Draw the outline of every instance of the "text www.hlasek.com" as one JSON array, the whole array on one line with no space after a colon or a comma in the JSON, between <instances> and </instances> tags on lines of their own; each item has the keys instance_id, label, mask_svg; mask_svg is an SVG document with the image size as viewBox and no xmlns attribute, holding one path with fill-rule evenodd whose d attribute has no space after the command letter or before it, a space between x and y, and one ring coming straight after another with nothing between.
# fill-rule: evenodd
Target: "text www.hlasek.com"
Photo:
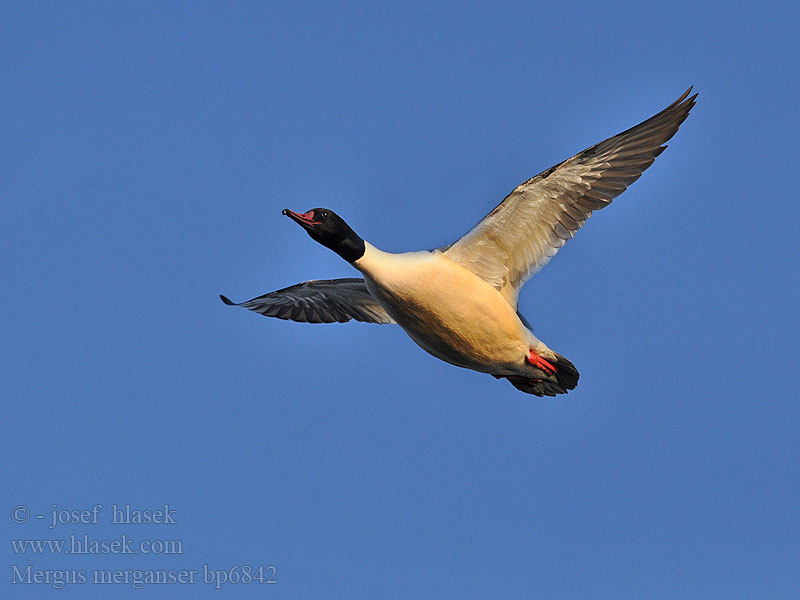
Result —
<instances>
[{"instance_id":1,"label":"text www.hlasek.com","mask_svg":"<svg viewBox=\"0 0 800 600\"><path fill-rule=\"evenodd\" d=\"M124 534L112 539L93 539L86 534L78 535L71 534L67 539L11 539L11 544L15 554L113 554L184 554L181 540L170 540L144 539L137 542Z\"/></svg>"},{"instance_id":2,"label":"text www.hlasek.com","mask_svg":"<svg viewBox=\"0 0 800 600\"><path fill-rule=\"evenodd\" d=\"M196 568L53 568L40 564L29 564L28 560L37 561L46 560L48 555L78 555L98 557L104 555L185 555L183 541L175 538L131 537L124 533L107 539L85 534L64 535L58 538L18 538L10 540L13 553L27 564L11 564L11 583L20 586L49 586L55 589L84 584L127 585L137 589L152 585L187 584L213 585L217 590L224 586L242 584L277 584L277 567L264 563L211 566L205 562ZM153 525L171 527L178 523L178 510L170 504L141 508L127 504L112 504L109 511L99 502L90 507L64 508L52 503L52 511L39 511L22 504L13 507L10 520L20 527L36 527L39 522L49 530L69 525L96 526L103 522L116 526L136 527Z\"/></svg>"}]
</instances>

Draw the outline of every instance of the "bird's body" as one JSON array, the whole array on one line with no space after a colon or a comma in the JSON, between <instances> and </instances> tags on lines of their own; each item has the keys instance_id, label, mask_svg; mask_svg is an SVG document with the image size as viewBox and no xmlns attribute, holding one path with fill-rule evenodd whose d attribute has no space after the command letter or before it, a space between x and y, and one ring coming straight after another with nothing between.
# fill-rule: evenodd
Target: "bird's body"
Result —
<instances>
[{"instance_id":1,"label":"bird's body","mask_svg":"<svg viewBox=\"0 0 800 600\"><path fill-rule=\"evenodd\" d=\"M537 339L516 308L519 290L596 211L605 207L643 172L665 148L664 143L673 136L693 106L696 95L688 99L689 90L674 103L645 122L593 146L521 184L468 233L452 245L434 250L396 254L384 252L359 237L338 215L328 209L316 208L301 214L286 209L282 211L303 227L312 238L334 251L362 273L365 278L305 282L239 304L263 315L306 322L343 322L352 319L376 323L398 323L421 348L447 363L508 379L517 389L536 395L555 395L575 388L579 375L572 363Z\"/></svg>"},{"instance_id":2,"label":"bird's body","mask_svg":"<svg viewBox=\"0 0 800 600\"><path fill-rule=\"evenodd\" d=\"M516 312L497 290L470 271L449 259L440 250L395 254L383 252L368 244L364 256L352 264L363 273L367 289L416 343L429 353L449 363L481 372L501 375L516 374L520 363L530 348L543 346L523 324Z\"/></svg>"}]
</instances>

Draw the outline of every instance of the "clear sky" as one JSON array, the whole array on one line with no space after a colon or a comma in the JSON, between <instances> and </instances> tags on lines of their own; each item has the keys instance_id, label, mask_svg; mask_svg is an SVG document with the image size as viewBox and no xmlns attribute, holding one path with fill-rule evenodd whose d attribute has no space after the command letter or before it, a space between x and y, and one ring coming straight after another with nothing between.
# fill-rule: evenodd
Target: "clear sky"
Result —
<instances>
[{"instance_id":1,"label":"clear sky","mask_svg":"<svg viewBox=\"0 0 800 600\"><path fill-rule=\"evenodd\" d=\"M0 9L0 254L2 262L2 464L3 598L796 598L800 585L800 410L794 384L798 375L798 228L797 173L799 8L791 3L703 3L699 9L667 3L413 3L392 7L385 3L42 3L11 3ZM417 348L398 327L361 324L307 325L268 319L220 303L219 292L240 301L308 279L358 275L279 212L332 207L369 241L388 252L432 248L455 241L517 184L576 152L648 118L693 85L700 94L696 108L651 169L609 208L595 215L521 294L520 306L541 339L574 362L582 374L577 390L554 399L530 397L503 381L442 363ZM33 554L25 540L66 539L180 541L183 554ZM195 582L133 587L134 570L196 570ZM114 506L153 511L168 505L167 524L112 524ZM13 566L32 580L54 570L83 571L88 580L56 591L50 583L17 583ZM238 581L237 574L273 565L277 584ZM119 572L120 584L92 584L95 571ZM223 573L237 583L205 584L204 565L219 583ZM50 524L52 512L79 523Z\"/></svg>"}]
</instances>

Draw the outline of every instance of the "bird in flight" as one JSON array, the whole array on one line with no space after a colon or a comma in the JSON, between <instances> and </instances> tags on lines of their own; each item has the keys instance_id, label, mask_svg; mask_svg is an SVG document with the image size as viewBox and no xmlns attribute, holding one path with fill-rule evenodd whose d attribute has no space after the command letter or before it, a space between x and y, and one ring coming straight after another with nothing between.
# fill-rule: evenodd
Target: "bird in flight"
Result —
<instances>
[{"instance_id":1,"label":"bird in flight","mask_svg":"<svg viewBox=\"0 0 800 600\"><path fill-rule=\"evenodd\" d=\"M672 104L644 122L592 146L522 183L465 235L451 245L439 249L395 254L381 251L354 232L346 222L329 208L315 208L299 214L286 208L281 212L300 225L312 239L335 252L362 273L363 277L308 281L236 304L221 295L224 304L241 306L262 315L301 322L324 323L355 321L398 325L423 349L447 363L504 378L521 391L538 396L554 396L576 388L579 376L576 366L535 337L528 322L517 310L518 293L526 281L543 267L594 212L607 206L650 166L687 117L697 97L689 89Z\"/></svg>"}]
</instances>

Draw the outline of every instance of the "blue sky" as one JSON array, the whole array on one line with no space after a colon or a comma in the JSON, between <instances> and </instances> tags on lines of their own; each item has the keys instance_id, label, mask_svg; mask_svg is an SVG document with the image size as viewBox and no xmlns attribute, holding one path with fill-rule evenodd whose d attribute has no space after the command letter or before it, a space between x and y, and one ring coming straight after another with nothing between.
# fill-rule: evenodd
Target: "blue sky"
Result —
<instances>
[{"instance_id":1,"label":"blue sky","mask_svg":"<svg viewBox=\"0 0 800 600\"><path fill-rule=\"evenodd\" d=\"M2 531L6 540L91 539L180 540L181 555L23 555L6 542L3 598L123 598L794 598L800 588L800 410L797 403L798 205L796 200L799 9L784 3L708 3L699 8L617 3L470 5L442 2L393 7L380 3L236 3L40 4L6 3L0 14L0 162L3 404ZM307 279L355 276L354 270L280 214L281 208L333 207L366 239L388 252L437 247L455 241L517 184L584 148L648 118L691 85L700 92L697 107L653 167L609 208L598 214L521 293L520 307L544 342L573 361L582 374L577 390L552 400L523 395L506 382L441 363L421 351L397 327L356 324L317 326L281 322L222 305L218 293L242 300ZM155 586L12 584L13 566L46 570L198 570L200 583ZM204 584L203 565L215 571L274 564L278 584ZM112 524L112 505L175 510L176 524ZM81 511L102 503L97 523L46 525L52 510Z\"/></svg>"}]
</instances>

